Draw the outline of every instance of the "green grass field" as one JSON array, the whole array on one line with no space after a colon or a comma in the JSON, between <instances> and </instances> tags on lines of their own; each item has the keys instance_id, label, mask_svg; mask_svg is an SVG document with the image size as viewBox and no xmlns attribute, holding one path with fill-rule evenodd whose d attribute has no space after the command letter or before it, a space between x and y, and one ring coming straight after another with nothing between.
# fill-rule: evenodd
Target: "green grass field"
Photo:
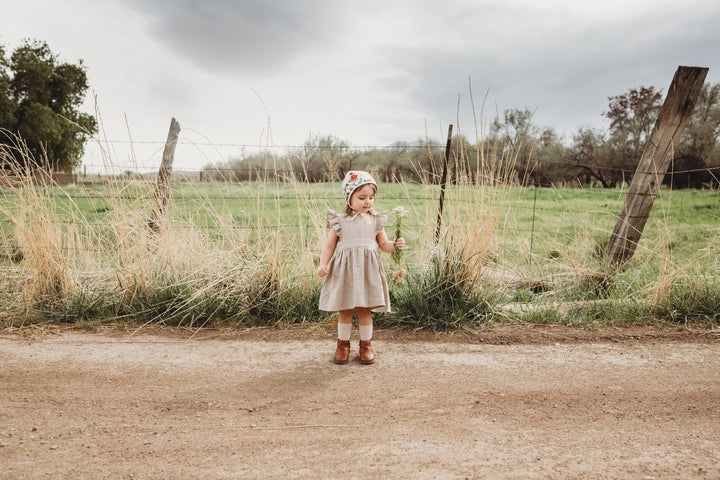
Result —
<instances>
[{"instance_id":1,"label":"green grass field","mask_svg":"<svg viewBox=\"0 0 720 480\"><path fill-rule=\"evenodd\" d=\"M338 184L268 183L173 183L168 224L160 237L149 236L146 225L153 203L153 183L121 182L100 185L0 188L0 269L4 326L29 322L62 321L93 325L108 321L149 322L196 326L221 323L251 325L284 322L326 321L330 316L316 309L321 282L315 275L317 257L326 232L324 216L328 208L344 208ZM720 289L716 276L720 246L719 200L717 191L663 190L658 197L633 260L622 269L609 271L602 262L602 252L624 201L625 190L449 186L446 193L441 240L434 242L440 187L423 185L381 184L375 207L380 211L404 205L410 212L401 230L409 245L401 267L408 271L404 283L391 282L394 313L377 317L380 323L426 329L475 328L496 321L558 322L587 326L610 323L715 322L720 312ZM395 219L391 217L387 230L393 236ZM400 269L384 256L388 270Z\"/></svg>"}]
</instances>

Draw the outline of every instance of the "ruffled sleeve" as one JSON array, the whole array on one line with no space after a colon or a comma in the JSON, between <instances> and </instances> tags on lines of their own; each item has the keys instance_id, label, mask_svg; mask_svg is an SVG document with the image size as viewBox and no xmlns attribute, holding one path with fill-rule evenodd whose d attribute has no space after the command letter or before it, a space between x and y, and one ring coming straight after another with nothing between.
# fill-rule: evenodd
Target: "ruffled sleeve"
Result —
<instances>
[{"instance_id":1,"label":"ruffled sleeve","mask_svg":"<svg viewBox=\"0 0 720 480\"><path fill-rule=\"evenodd\" d=\"M340 215L336 212L332 210L329 210L327 216L327 227L333 229L340 238L342 235L341 230Z\"/></svg>"},{"instance_id":2,"label":"ruffled sleeve","mask_svg":"<svg viewBox=\"0 0 720 480\"><path fill-rule=\"evenodd\" d=\"M376 222L375 233L379 233L386 227L388 220L388 216L387 212L381 212L376 215Z\"/></svg>"}]
</instances>

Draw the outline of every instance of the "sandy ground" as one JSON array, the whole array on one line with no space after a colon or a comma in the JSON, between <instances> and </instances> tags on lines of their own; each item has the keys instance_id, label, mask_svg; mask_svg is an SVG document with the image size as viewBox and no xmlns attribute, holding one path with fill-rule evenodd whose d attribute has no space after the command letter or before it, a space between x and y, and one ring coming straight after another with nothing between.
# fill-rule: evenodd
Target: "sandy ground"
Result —
<instances>
[{"instance_id":1,"label":"sandy ground","mask_svg":"<svg viewBox=\"0 0 720 480\"><path fill-rule=\"evenodd\" d=\"M647 330L592 332L544 327L503 327L476 337L461 335L412 335L378 330L374 339L377 363L366 367L354 359L345 367L332 364L333 332L328 328L191 332L161 330L130 332L111 330L92 333L70 330L0 331L0 479L63 479L382 478L457 479L474 478L630 479L720 478L720 335L712 331L696 333Z\"/></svg>"}]
</instances>

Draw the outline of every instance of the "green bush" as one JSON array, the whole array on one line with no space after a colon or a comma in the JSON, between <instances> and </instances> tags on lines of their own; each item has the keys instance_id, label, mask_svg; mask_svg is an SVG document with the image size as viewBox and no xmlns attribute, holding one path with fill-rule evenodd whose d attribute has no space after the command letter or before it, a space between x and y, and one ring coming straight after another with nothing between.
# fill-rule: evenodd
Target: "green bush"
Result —
<instances>
[{"instance_id":1,"label":"green bush","mask_svg":"<svg viewBox=\"0 0 720 480\"><path fill-rule=\"evenodd\" d=\"M686 278L674 279L671 284L669 293L659 302L654 307L654 313L658 318L677 323L712 321L713 323L720 319L720 284L716 278L701 277L693 279Z\"/></svg>"},{"instance_id":2,"label":"green bush","mask_svg":"<svg viewBox=\"0 0 720 480\"><path fill-rule=\"evenodd\" d=\"M477 285L473 275L468 275L468 265L462 261L463 252L447 249L432 257L428 266L416 272L409 272L402 283L395 284L392 293L391 301L393 312L381 318L380 322L383 326L406 327L418 330L441 331L455 329L466 329L480 325L490 320L497 292L494 288L482 289Z\"/></svg>"}]
</instances>

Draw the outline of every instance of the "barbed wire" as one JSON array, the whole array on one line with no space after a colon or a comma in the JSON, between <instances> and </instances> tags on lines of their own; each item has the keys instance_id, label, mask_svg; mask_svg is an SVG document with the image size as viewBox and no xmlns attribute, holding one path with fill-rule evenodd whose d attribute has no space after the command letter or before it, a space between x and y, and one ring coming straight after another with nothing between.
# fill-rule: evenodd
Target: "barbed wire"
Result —
<instances>
[{"instance_id":1,"label":"barbed wire","mask_svg":"<svg viewBox=\"0 0 720 480\"><path fill-rule=\"evenodd\" d=\"M210 164L200 168L177 167L172 169L174 173L196 174L205 173L209 174L229 172L243 174L257 173L270 174L281 176L293 173L302 178L311 175L328 176L328 169L305 168L301 165L293 165L274 167L254 165L249 165L244 167L227 165L223 166L215 166ZM632 169L602 165L584 164L573 162L552 162L551 166L570 168L580 168L592 170L599 172L615 172L627 174L631 176L635 174L658 175L673 175L704 172L711 172L720 171L720 166L710 166L698 168L675 170L670 170L665 173L661 173L657 171L640 171ZM434 175L439 173L432 170L423 169L417 170L414 165L399 164L391 165L386 168L375 168L379 171L385 170L393 173ZM136 164L107 164L84 163L84 167L109 169L110 168L128 171L139 168L148 169L157 169L156 165L142 167ZM475 174L473 168L463 168L462 175L467 176ZM524 174L531 174L533 169L515 165L516 170L527 170ZM230 162L235 161L240 162L247 161L247 159L231 159ZM102 175L102 172L95 172L87 175L92 176ZM351 166L345 167L338 164L344 170L354 168ZM544 185L538 183L538 186L552 186L552 182ZM450 163L451 170L455 169L454 162Z\"/></svg>"},{"instance_id":2,"label":"barbed wire","mask_svg":"<svg viewBox=\"0 0 720 480\"><path fill-rule=\"evenodd\" d=\"M379 150L396 149L400 150L413 149L434 150L443 151L444 146L439 143L411 143L399 142L387 145L330 145L308 144L300 145L296 144L280 145L239 143L221 143L185 141L179 140L175 145L207 146L214 147L255 148L269 150L287 150L291 149L314 150L336 150L340 152L358 150ZM657 174L657 171L639 172L633 169L592 164L584 164L576 162L552 162L550 164L582 168L629 173ZM106 140L107 143L132 144L144 144L163 145L167 142L161 141ZM678 170L673 170L672 173L694 173L704 171L713 171L720 170L719 166ZM487 152L486 149L474 147L466 143L459 147L461 152L480 153ZM104 165L91 165L96 168Z\"/></svg>"},{"instance_id":3,"label":"barbed wire","mask_svg":"<svg viewBox=\"0 0 720 480\"><path fill-rule=\"evenodd\" d=\"M306 218L307 222L275 222L247 224L240 224L236 223L217 225L201 225L180 220L173 223L172 228L180 230L205 230L222 232L229 230L262 230L275 229L294 230L315 228L319 225L310 218ZM113 226L106 222L96 221L91 222L80 218L53 218L53 221L60 224L84 227L104 227L112 230ZM541 219L536 219L536 225L540 227L553 224L554 228L545 230L536 228L532 229L504 225L503 230L541 233L557 233L563 228L571 228L577 225L561 226L551 223L543 223ZM409 231L427 229L435 226L435 219L424 222L410 222L404 221L403 224ZM612 212L596 211L561 211L561 213L583 213L594 218L598 215L608 216L612 220L617 220L618 215ZM708 216L716 220L720 220L720 215L701 212L689 212L687 213L677 213L683 217L692 216ZM651 212L647 219L670 219L675 217L664 212L655 213ZM466 228L464 224L449 223L446 228ZM0 220L0 224L15 224L16 222L8 218ZM643 216L629 216L626 218L646 218ZM391 221L388 225L394 225Z\"/></svg>"},{"instance_id":4,"label":"barbed wire","mask_svg":"<svg viewBox=\"0 0 720 480\"><path fill-rule=\"evenodd\" d=\"M208 201L235 201L244 202L290 200L299 200L296 195L253 194L243 195L238 194L228 195L212 195L184 193L174 192L170 198L175 202L186 204ZM130 201L149 200L153 198L154 192L150 190L143 195L129 193L119 194L78 194L73 192L71 196L61 193L47 193L42 197L66 200L67 201L79 199L86 200L97 200ZM602 214L606 212L595 210L586 210L567 208L554 208L536 205L527 205L532 199L526 199L522 204L520 200L503 202L502 207L571 213ZM412 195L411 198L406 196L383 196L382 202L387 203L394 201L414 201L433 202L438 201L438 196L430 196ZM329 203L343 201L340 196L316 195L306 200L313 202ZM482 204L482 199L455 197L449 197L453 202L473 205ZM639 196L658 197L658 194L650 192L638 192L633 194ZM620 207L624 200L613 199L607 199ZM539 199L538 202L558 202L551 199ZM0 197L8 196L2 190L0 186ZM693 214L688 211L682 211L683 214ZM716 208L720 208L720 197L718 203ZM617 193L627 194L627 191Z\"/></svg>"},{"instance_id":5,"label":"barbed wire","mask_svg":"<svg viewBox=\"0 0 720 480\"><path fill-rule=\"evenodd\" d=\"M250 143L242 143L222 142L218 143L206 141L200 142L185 140L178 140L175 144L180 145L219 147L248 148L254 148L271 150L306 149L349 151L357 149L392 149L415 148L445 148L438 143L420 143L400 142L384 145L366 144L362 145L342 144L325 145L315 144L286 144L282 145L274 144ZM103 140L98 144L127 144L150 145L165 145L167 141L153 140L133 140L125 139L121 140L111 139Z\"/></svg>"}]
</instances>

